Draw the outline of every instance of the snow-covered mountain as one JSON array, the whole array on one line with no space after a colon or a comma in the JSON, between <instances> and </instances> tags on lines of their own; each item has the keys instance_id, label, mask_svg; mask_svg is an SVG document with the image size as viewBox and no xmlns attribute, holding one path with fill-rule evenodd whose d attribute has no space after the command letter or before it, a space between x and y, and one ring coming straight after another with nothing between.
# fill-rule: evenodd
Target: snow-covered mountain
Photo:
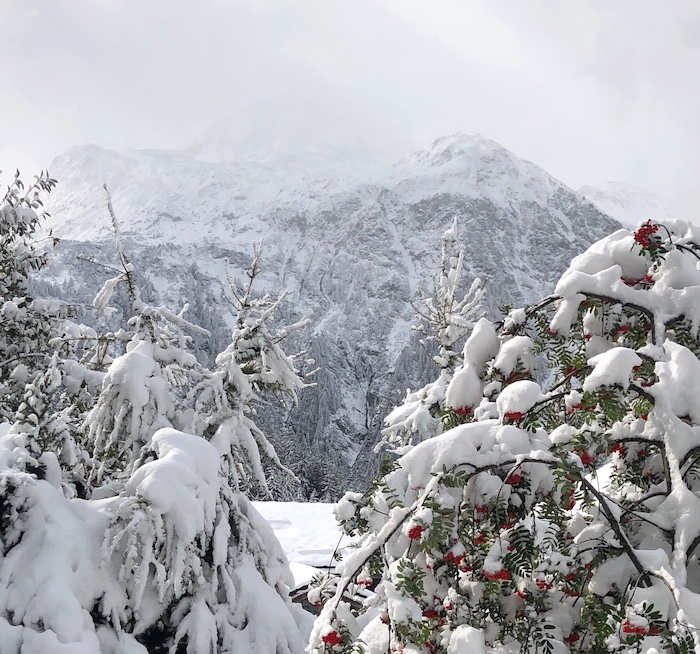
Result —
<instances>
[{"instance_id":1,"label":"snow-covered mountain","mask_svg":"<svg viewBox=\"0 0 700 654\"><path fill-rule=\"evenodd\" d=\"M640 223L650 219L663 221L671 218L669 210L658 196L646 189L625 182L615 181L583 186L579 190L580 194L595 204L598 209L617 220L625 226L631 228L636 228Z\"/></svg>"},{"instance_id":2,"label":"snow-covered mountain","mask_svg":"<svg viewBox=\"0 0 700 654\"><path fill-rule=\"evenodd\" d=\"M365 467L383 414L425 375L429 359L419 348L409 347L416 286L429 287L438 263L440 236L456 216L466 252L467 275L484 277L488 283L488 311L493 314L501 304L531 301L552 290L552 283L575 254L620 225L533 163L523 160L496 143L475 134L448 135L390 165L369 146L341 149L316 143L309 149L235 147L236 140L211 138L186 152L107 150L91 145L74 148L55 160L50 172L60 183L48 206L53 233L64 240L54 253L48 277L85 298L96 289L101 274L74 259L79 254L114 260L112 238L102 183L108 183L127 248L163 299L172 302L197 299L224 315L228 307L217 295L227 262L234 277L241 277L250 259L253 241L264 240L264 284L268 290L290 289L290 312L313 308L314 322L305 344L321 367L315 388L304 392L300 408L285 423L304 444L330 456L341 451L346 462Z\"/></svg>"}]
</instances>

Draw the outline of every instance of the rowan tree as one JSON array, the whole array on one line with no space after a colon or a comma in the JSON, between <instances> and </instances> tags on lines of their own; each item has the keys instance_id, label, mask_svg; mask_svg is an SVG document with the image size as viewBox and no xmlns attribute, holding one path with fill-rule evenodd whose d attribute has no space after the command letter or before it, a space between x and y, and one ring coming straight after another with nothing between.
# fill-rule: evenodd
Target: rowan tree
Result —
<instances>
[{"instance_id":1,"label":"rowan tree","mask_svg":"<svg viewBox=\"0 0 700 654\"><path fill-rule=\"evenodd\" d=\"M501 322L480 321L465 344L462 361L446 390L461 424L412 448L364 494L347 494L335 511L345 531L357 539L357 549L338 565L341 577L315 625L310 648L311 652L489 652L691 652L700 650L700 567L698 558L700 493L700 344L700 235L691 224L676 222L642 224L634 233L620 229L574 259L551 296L534 305L510 311ZM368 576L381 579L364 615L354 616L343 594Z\"/></svg>"}]
</instances>

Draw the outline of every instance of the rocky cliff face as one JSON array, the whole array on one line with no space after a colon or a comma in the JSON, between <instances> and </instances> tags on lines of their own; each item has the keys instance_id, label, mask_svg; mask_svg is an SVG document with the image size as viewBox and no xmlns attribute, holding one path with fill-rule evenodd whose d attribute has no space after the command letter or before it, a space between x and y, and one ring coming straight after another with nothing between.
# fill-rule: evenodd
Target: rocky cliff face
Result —
<instances>
[{"instance_id":1,"label":"rocky cliff face","mask_svg":"<svg viewBox=\"0 0 700 654\"><path fill-rule=\"evenodd\" d=\"M440 139L392 165L364 152L316 148L311 152L251 154L236 159L236 149L200 146L188 152L138 151L108 151L92 146L78 147L57 158L50 171L60 184L48 207L54 234L63 238L46 277L85 301L96 290L100 275L74 259L79 253L113 260L112 235L101 185L108 183L127 246L150 285L150 292L171 303L198 300L197 314L205 312L217 339L225 339L227 305L219 298L226 262L233 277L242 277L256 240L264 240L264 290L290 289L289 314L313 308L315 318L303 344L321 365L316 387L304 391L300 409L285 417L284 430L312 451L348 466L372 467L374 458L368 454L388 406L429 374L429 358L410 344L416 286L430 289L432 273L438 268L440 236L456 216L463 242L468 279L477 276L487 279L488 299L485 309L493 315L501 304L532 301L549 292L571 257L620 225L533 163L524 161L492 141L476 135L457 134Z\"/></svg>"}]
</instances>

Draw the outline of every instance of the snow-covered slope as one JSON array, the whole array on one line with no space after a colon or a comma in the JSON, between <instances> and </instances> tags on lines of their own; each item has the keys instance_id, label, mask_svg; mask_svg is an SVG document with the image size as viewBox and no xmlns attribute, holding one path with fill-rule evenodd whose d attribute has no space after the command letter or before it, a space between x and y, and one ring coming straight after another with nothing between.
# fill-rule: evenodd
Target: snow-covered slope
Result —
<instances>
[{"instance_id":1,"label":"snow-covered slope","mask_svg":"<svg viewBox=\"0 0 700 654\"><path fill-rule=\"evenodd\" d=\"M595 204L598 209L617 220L626 227L635 228L641 223L649 219L655 220L666 220L671 217L669 211L660 198L650 191L625 182L611 181L599 184L583 186L579 190L580 194Z\"/></svg>"},{"instance_id":2,"label":"snow-covered slope","mask_svg":"<svg viewBox=\"0 0 700 654\"><path fill-rule=\"evenodd\" d=\"M368 147L341 150L315 142L309 150L237 148L230 140L211 140L186 152L106 150L93 146L76 147L56 159L50 171L60 182L49 206L54 234L65 239L55 253L49 276L63 282L86 274L84 266L76 273L75 254L113 258L110 227L101 185L108 183L128 249L165 300L176 301L201 293L201 285L192 290L193 262L202 278L222 279L227 260L234 277L241 277L249 260L252 241L264 240L264 283L268 289L291 289L290 308L314 310L314 323L305 345L323 368L317 377L318 386L304 393L301 408L286 423L304 444L331 454L342 451L349 463L374 443L382 414L424 375L426 357L405 346L410 342L416 286L429 287L438 263L440 237L456 215L466 251L466 271L488 279L488 310L493 314L503 303L533 300L552 290L552 282L565 268L572 256L619 225L542 169L489 140L474 134L458 134L441 138L390 166ZM226 312L225 302L215 309Z\"/></svg>"}]
</instances>

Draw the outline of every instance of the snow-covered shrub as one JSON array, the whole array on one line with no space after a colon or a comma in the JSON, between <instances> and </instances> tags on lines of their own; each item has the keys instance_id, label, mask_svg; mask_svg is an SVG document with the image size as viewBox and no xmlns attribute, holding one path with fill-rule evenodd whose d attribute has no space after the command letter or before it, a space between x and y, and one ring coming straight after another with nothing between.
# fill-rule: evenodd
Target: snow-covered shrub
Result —
<instances>
[{"instance_id":1,"label":"snow-covered shrub","mask_svg":"<svg viewBox=\"0 0 700 654\"><path fill-rule=\"evenodd\" d=\"M445 427L460 423L464 418L461 405L454 405L455 398L446 396L447 389L457 368L463 363L465 353L454 350L455 345L472 331L485 292L484 285L480 279L475 279L463 297L459 299L460 286L463 281L464 249L457 246L457 218L451 227L444 232L441 241L441 261L440 270L433 280L433 295L428 294L419 288L419 304L416 308L420 323L415 329L426 336L421 342L425 347L430 343L437 347L437 354L432 358L440 371L438 378L417 391L409 391L403 403L386 417L381 440L376 447L375 452L387 445L400 454L417 443L441 433Z\"/></svg>"},{"instance_id":2,"label":"snow-covered shrub","mask_svg":"<svg viewBox=\"0 0 700 654\"><path fill-rule=\"evenodd\" d=\"M296 392L305 385L296 368L297 355L287 356L280 344L287 336L309 324L309 318L273 330L270 324L285 296L253 296L253 285L260 272L261 250L256 247L245 290L240 293L230 281L234 300L230 301L237 315L230 345L216 357L216 368L208 370L186 349L190 340L185 331L206 332L184 318L186 307L178 315L164 307L154 307L143 301L130 263L120 244L118 222L109 201L109 207L117 238L117 248L123 272L107 281L95 300L97 309L105 310L116 286L122 283L127 286L133 314L126 329L116 336L126 341L126 352L112 362L106 373L101 394L85 421L86 441L92 445L93 459L90 486L95 489L113 480L124 482L141 463L154 431L161 427L174 426L205 437L215 445L224 459L232 486L238 490L241 480L252 480L266 490L261 457L281 466L275 450L252 418L263 391L272 392L282 401L296 402Z\"/></svg>"},{"instance_id":3,"label":"snow-covered shrub","mask_svg":"<svg viewBox=\"0 0 700 654\"><path fill-rule=\"evenodd\" d=\"M149 445L152 434L159 428L177 425L176 405L189 389L192 371L199 366L195 356L187 351L188 338L183 330L203 331L166 307L151 306L142 299L133 266L122 248L118 222L107 192L109 213L115 230L117 252L122 270L119 274L105 283L93 302L97 311L105 311L114 291L120 283L127 287L131 316L125 329L116 334L115 338L125 342L126 352L111 362L104 377L102 389L83 426L85 443L92 455L88 480L89 489L94 490L114 481L118 488L141 463L142 450Z\"/></svg>"},{"instance_id":4,"label":"snow-covered shrub","mask_svg":"<svg viewBox=\"0 0 700 654\"><path fill-rule=\"evenodd\" d=\"M481 322L466 343L463 368L471 367L462 389L471 421L415 446L363 495L348 494L335 509L346 532L358 538L358 548L338 566L342 576L336 594L325 605L312 634L309 652L477 652L700 652L700 411L700 234L692 225L678 222L644 224L634 233L621 229L575 258L552 295L533 306L511 311L500 324ZM343 592L367 571L381 579L367 615L355 620L342 600ZM537 361L548 361L549 370L536 370Z\"/></svg>"}]
</instances>

